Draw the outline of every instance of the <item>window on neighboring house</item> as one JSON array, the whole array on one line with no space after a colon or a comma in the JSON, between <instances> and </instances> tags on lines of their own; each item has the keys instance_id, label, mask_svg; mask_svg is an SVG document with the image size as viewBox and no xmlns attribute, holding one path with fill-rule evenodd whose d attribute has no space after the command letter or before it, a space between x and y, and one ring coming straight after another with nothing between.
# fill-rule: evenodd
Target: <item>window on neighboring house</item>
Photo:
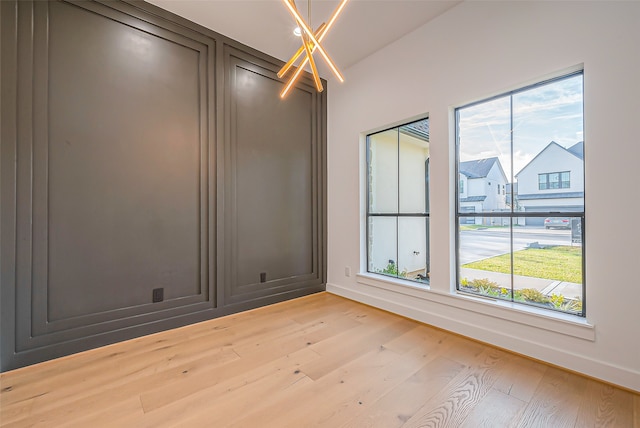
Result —
<instances>
[{"instance_id":1,"label":"window on neighboring house","mask_svg":"<svg viewBox=\"0 0 640 428\"><path fill-rule=\"evenodd\" d=\"M457 226L457 291L584 316L585 312L584 235L583 73L577 73L546 81L456 109L457 174L461 164L474 166L474 175L481 177L501 168L508 183L506 198L486 198L478 210L471 210L468 197L457 196L456 212ZM573 191L558 192L553 190L569 188ZM484 195L473 195L479 200ZM551 165L555 172L548 172Z\"/></svg>"},{"instance_id":2,"label":"window on neighboring house","mask_svg":"<svg viewBox=\"0 0 640 428\"><path fill-rule=\"evenodd\" d=\"M464 193L464 182L461 178L459 181L459 191L461 194Z\"/></svg>"},{"instance_id":3,"label":"window on neighboring house","mask_svg":"<svg viewBox=\"0 0 640 428\"><path fill-rule=\"evenodd\" d=\"M543 173L538 174L539 190L558 189L570 188L570 170L565 172Z\"/></svg>"},{"instance_id":4,"label":"window on neighboring house","mask_svg":"<svg viewBox=\"0 0 640 428\"><path fill-rule=\"evenodd\" d=\"M428 284L430 272L429 259L429 125L428 118L369 135L366 142L367 164L367 271Z\"/></svg>"}]
</instances>

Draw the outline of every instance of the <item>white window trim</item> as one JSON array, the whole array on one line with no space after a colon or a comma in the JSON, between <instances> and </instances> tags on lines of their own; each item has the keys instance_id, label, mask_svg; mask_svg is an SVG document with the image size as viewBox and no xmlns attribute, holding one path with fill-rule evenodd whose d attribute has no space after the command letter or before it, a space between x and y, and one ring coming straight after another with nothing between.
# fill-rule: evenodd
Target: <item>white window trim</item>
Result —
<instances>
[{"instance_id":1,"label":"white window trim","mask_svg":"<svg viewBox=\"0 0 640 428\"><path fill-rule=\"evenodd\" d=\"M428 302L449 306L462 310L473 312L498 319L589 341L595 341L595 326L582 317L511 302L471 295L454 291L450 293L438 291L411 281L393 278L367 272L356 274L357 283L405 295Z\"/></svg>"}]
</instances>

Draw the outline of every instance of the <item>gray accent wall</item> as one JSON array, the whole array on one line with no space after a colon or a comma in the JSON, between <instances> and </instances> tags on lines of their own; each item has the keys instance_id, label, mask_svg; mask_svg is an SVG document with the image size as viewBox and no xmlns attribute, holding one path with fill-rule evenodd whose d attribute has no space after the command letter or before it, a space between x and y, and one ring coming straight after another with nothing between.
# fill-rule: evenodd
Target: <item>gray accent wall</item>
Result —
<instances>
[{"instance_id":1,"label":"gray accent wall","mask_svg":"<svg viewBox=\"0 0 640 428\"><path fill-rule=\"evenodd\" d=\"M123 340L323 290L326 282L326 176L326 92L318 94L307 74L285 101L278 97L284 83L275 76L282 62L144 2L3 1L0 5L1 37L0 171L1 363L2 371ZM152 296L161 287L163 300L153 303Z\"/></svg>"}]
</instances>

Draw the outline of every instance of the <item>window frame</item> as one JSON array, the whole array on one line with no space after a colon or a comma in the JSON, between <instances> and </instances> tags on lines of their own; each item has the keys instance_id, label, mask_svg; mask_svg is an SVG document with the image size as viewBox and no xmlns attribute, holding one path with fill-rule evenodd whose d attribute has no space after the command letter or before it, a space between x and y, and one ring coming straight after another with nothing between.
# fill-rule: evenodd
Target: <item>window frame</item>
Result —
<instances>
[{"instance_id":1,"label":"window frame","mask_svg":"<svg viewBox=\"0 0 640 428\"><path fill-rule=\"evenodd\" d=\"M460 250L460 228L461 220L472 217L485 217L508 218L510 226L510 238L509 242L511 258L513 266L513 221L523 217L547 218L551 214L555 217L566 216L580 219L580 236L582 247L582 259L581 263L582 273L582 310L578 313L573 313L551 308L544 308L534 304L518 301L513 298L513 271L511 275L511 300L497 299L498 300L513 303L515 308L519 305L539 308L543 310L586 318L587 299L586 288L586 252L585 229L585 205L582 211L534 212L519 212L514 210L516 203L514 187L514 170L510 178L512 184L509 193L512 202L509 206L509 212L461 212L460 200L461 196L456 185L455 196L454 218L455 226L455 292L476 297L494 299L491 297L460 290L461 277ZM460 110L508 96L511 97L510 106L511 112L510 127L513 131L513 96L519 93L531 90L548 84L578 76L582 76L583 130L584 128L584 69L545 80L460 106L454 107L455 157L454 175L457 179L460 175L460 141L459 128ZM513 132L511 132L511 155L513 158ZM559 186L562 182L562 173L571 171L560 171L559 176ZM583 189L583 200L586 201L586 189ZM585 176L585 164L583 159L582 168Z\"/></svg>"},{"instance_id":2,"label":"window frame","mask_svg":"<svg viewBox=\"0 0 640 428\"><path fill-rule=\"evenodd\" d=\"M398 202L395 212L371 212L371 159L370 140L371 136L392 130L396 130L400 135L400 128L418 122L425 120L429 121L429 115L421 118L403 122L397 125L371 132L365 135L366 182L365 215L365 230L366 264L365 269L368 274L379 275L385 278L390 278L408 281L419 286L427 288L431 285L429 279L423 281L411 278L405 278L398 275L396 276L370 270L371 263L370 244L371 229L370 224L370 219L374 217L380 217L395 218L396 222L396 266L399 270L399 262L398 258L399 246L399 236L398 232L399 218L424 218L426 222L425 233L426 231L426 252L425 256L427 279L430 272L430 209L429 201L430 172L426 166L427 171L425 187L425 208L424 212L420 213L415 212L407 213L400 212L400 205ZM396 190L399 198L400 192L400 182L399 178L400 170L400 145L398 140L398 156L397 160L398 170L398 182ZM424 161L429 165L430 156ZM426 141L430 144L430 140Z\"/></svg>"},{"instance_id":3,"label":"window frame","mask_svg":"<svg viewBox=\"0 0 640 428\"><path fill-rule=\"evenodd\" d=\"M550 190L569 189L571 185L570 171L553 171L555 172L539 173L538 176L538 190ZM558 174L558 187L552 187L548 184L552 183L549 179L549 177L554 174ZM541 176L544 176L546 179L544 183L546 187L542 188L541 187L542 182L540 180ZM563 175L568 174L568 180L563 180ZM566 186L562 185L566 182Z\"/></svg>"}]
</instances>

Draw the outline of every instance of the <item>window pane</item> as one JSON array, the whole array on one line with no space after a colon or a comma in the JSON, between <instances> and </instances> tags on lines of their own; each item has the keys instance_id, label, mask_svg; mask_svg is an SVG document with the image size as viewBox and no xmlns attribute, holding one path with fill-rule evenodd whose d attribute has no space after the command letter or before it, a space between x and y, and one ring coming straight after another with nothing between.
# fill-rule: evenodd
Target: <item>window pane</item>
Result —
<instances>
[{"instance_id":1,"label":"window pane","mask_svg":"<svg viewBox=\"0 0 640 428\"><path fill-rule=\"evenodd\" d=\"M582 315L583 279L582 227L584 207L583 128L582 95L583 77L579 74L510 93L504 96L456 110L458 133L458 236L459 290L495 297ZM491 167L499 162L504 170L502 181ZM489 213L500 212L504 217Z\"/></svg>"},{"instance_id":2,"label":"window pane","mask_svg":"<svg viewBox=\"0 0 640 428\"><path fill-rule=\"evenodd\" d=\"M510 133L510 97L503 97L497 99L458 110L458 132L459 150L458 179L465 183L461 186L465 191L458 194L460 209L472 208L477 212L491 212L504 211L508 209L506 196L495 188L505 186L510 182L511 172L510 149L511 138Z\"/></svg>"},{"instance_id":3,"label":"window pane","mask_svg":"<svg viewBox=\"0 0 640 428\"><path fill-rule=\"evenodd\" d=\"M539 186L539 190L543 190L547 189L547 174L539 174L538 176Z\"/></svg>"},{"instance_id":4,"label":"window pane","mask_svg":"<svg viewBox=\"0 0 640 428\"><path fill-rule=\"evenodd\" d=\"M543 85L513 95L513 153L515 177L517 184L516 203L519 211L537 211L541 207L553 206L561 211L584 211L583 118L582 74Z\"/></svg>"},{"instance_id":5,"label":"window pane","mask_svg":"<svg viewBox=\"0 0 640 428\"><path fill-rule=\"evenodd\" d=\"M465 225L461 217L459 228L460 290L483 294L499 298L510 299L511 280L510 239L510 219L506 218L476 217L476 222L481 224Z\"/></svg>"},{"instance_id":6,"label":"window pane","mask_svg":"<svg viewBox=\"0 0 640 428\"><path fill-rule=\"evenodd\" d=\"M368 268L369 272L386 274L393 276L397 276L398 272L397 263L397 217L369 217L368 232L368 253L369 257L368 262Z\"/></svg>"},{"instance_id":7,"label":"window pane","mask_svg":"<svg viewBox=\"0 0 640 428\"><path fill-rule=\"evenodd\" d=\"M400 276L404 278L428 282L428 262L429 258L428 243L428 218L422 217L398 217L398 266Z\"/></svg>"},{"instance_id":8,"label":"window pane","mask_svg":"<svg viewBox=\"0 0 640 428\"><path fill-rule=\"evenodd\" d=\"M516 301L580 314L583 299L582 290L583 275L582 268L582 225L580 217L550 217L541 219L545 226L527 226L514 228L513 239L514 297ZM518 219L518 224L537 223L530 219L523 217Z\"/></svg>"},{"instance_id":9,"label":"window pane","mask_svg":"<svg viewBox=\"0 0 640 428\"><path fill-rule=\"evenodd\" d=\"M400 127L399 140L399 208L401 213L428 213L428 180L429 164L428 119L426 119Z\"/></svg>"},{"instance_id":10,"label":"window pane","mask_svg":"<svg viewBox=\"0 0 640 428\"><path fill-rule=\"evenodd\" d=\"M398 207L398 128L370 135L368 140L369 144L369 151L368 155L369 159L369 186L368 190L369 206L369 211L375 213L397 213Z\"/></svg>"}]
</instances>

